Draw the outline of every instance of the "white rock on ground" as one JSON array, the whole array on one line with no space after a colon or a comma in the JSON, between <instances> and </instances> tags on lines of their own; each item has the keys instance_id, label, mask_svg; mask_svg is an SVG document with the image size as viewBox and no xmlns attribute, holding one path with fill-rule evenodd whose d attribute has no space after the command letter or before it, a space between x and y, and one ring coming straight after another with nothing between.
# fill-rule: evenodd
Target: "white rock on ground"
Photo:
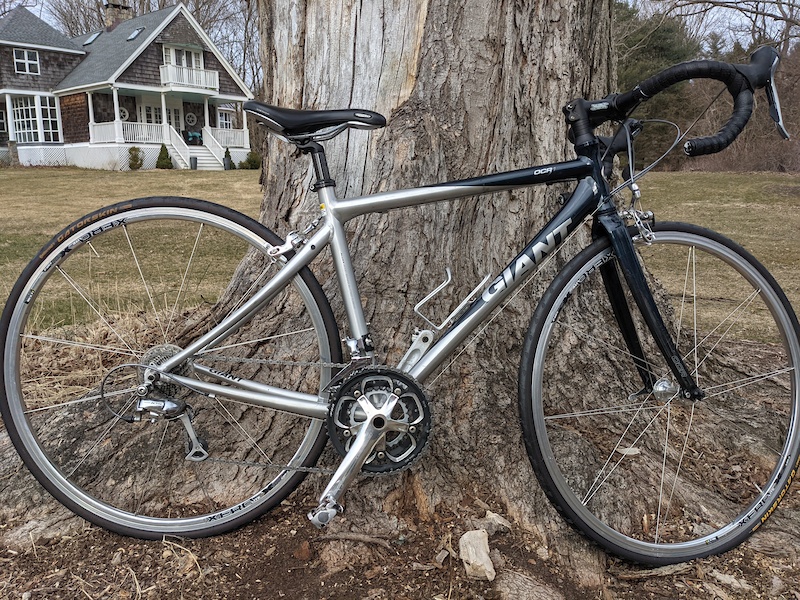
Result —
<instances>
[{"instance_id":1,"label":"white rock on ground","mask_svg":"<svg viewBox=\"0 0 800 600\"><path fill-rule=\"evenodd\" d=\"M460 539L459 544L459 553L464 565L467 576L471 578L492 581L496 578L496 572L494 566L489 556L488 535L487 530L479 529L466 532Z\"/></svg>"}]
</instances>

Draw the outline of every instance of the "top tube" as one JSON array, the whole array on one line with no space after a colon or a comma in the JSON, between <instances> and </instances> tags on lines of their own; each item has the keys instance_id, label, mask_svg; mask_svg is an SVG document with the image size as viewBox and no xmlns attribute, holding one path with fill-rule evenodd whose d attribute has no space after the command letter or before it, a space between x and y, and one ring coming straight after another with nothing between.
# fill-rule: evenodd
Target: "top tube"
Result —
<instances>
[{"instance_id":1,"label":"top tube","mask_svg":"<svg viewBox=\"0 0 800 600\"><path fill-rule=\"evenodd\" d=\"M337 219L343 222L362 215L446 200L516 189L541 184L575 180L590 176L595 172L595 164L590 158L580 157L574 160L532 167L524 169L416 188L381 193L353 198L336 199L331 188L324 188L319 190L321 200Z\"/></svg>"}]
</instances>

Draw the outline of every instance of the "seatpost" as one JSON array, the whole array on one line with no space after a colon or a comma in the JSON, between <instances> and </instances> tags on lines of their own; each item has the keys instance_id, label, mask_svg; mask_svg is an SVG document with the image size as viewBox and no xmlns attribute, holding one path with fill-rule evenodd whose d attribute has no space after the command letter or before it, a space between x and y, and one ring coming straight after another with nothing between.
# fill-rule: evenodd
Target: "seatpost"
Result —
<instances>
[{"instance_id":1,"label":"seatpost","mask_svg":"<svg viewBox=\"0 0 800 600\"><path fill-rule=\"evenodd\" d=\"M298 145L298 148L305 154L310 154L315 172L316 180L312 185L312 190L315 191L327 187L335 187L336 183L331 177L326 158L324 148L318 142L308 141Z\"/></svg>"}]
</instances>

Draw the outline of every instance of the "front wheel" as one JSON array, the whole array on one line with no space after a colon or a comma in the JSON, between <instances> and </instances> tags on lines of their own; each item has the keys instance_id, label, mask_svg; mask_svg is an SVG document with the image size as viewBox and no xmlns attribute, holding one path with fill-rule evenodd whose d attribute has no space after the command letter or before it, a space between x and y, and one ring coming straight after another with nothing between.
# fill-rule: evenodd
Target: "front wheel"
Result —
<instances>
[{"instance_id":1,"label":"front wheel","mask_svg":"<svg viewBox=\"0 0 800 600\"><path fill-rule=\"evenodd\" d=\"M143 400L135 392L153 370L237 309L284 264L267 256L267 251L282 241L258 222L225 207L184 198L147 198L116 204L82 218L56 236L28 266L9 297L0 325L4 361L0 410L11 438L27 467L50 493L76 513L94 523L125 535L158 539L164 535L199 536L221 533L242 525L275 506L293 490L314 465L327 440L324 422L195 392L165 380L158 383L146 399L149 411L138 410ZM341 355L338 332L330 307L316 279L306 267L249 322L217 346L207 347L177 368L177 374L228 384L248 380L319 397Z\"/></svg>"},{"instance_id":2,"label":"front wheel","mask_svg":"<svg viewBox=\"0 0 800 600\"><path fill-rule=\"evenodd\" d=\"M770 516L791 482L800 458L800 371L800 345L797 319L783 292L765 268L740 246L709 230L685 224L663 223L654 227L655 242L636 241L637 253L669 331L705 397L697 402L683 399L672 376L626 290L626 296L648 363L639 372L617 325L603 281L602 271L616 268L616 259L606 239L597 241L574 258L552 283L535 313L525 341L520 373L520 409L527 450L536 474L550 500L574 527L610 551L626 559L649 564L668 564L723 552L743 541Z\"/></svg>"}]
</instances>

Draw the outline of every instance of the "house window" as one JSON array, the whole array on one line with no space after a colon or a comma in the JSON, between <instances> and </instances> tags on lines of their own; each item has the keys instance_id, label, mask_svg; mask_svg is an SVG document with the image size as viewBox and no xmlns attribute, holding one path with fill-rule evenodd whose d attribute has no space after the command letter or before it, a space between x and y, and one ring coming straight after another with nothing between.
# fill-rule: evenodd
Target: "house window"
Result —
<instances>
[{"instance_id":1,"label":"house window","mask_svg":"<svg viewBox=\"0 0 800 600\"><path fill-rule=\"evenodd\" d=\"M30 143L39 141L39 134L37 122L37 114L35 101L34 97L27 96L14 98L12 104L14 125L17 141L21 143Z\"/></svg>"},{"instance_id":2,"label":"house window","mask_svg":"<svg viewBox=\"0 0 800 600\"><path fill-rule=\"evenodd\" d=\"M177 48L164 45L163 50L164 65L173 65L195 69L203 69L203 57L202 52L181 48Z\"/></svg>"},{"instance_id":3,"label":"house window","mask_svg":"<svg viewBox=\"0 0 800 600\"><path fill-rule=\"evenodd\" d=\"M136 29L128 36L127 41L131 41L137 38L140 33L146 28L142 27L141 27Z\"/></svg>"},{"instance_id":4,"label":"house window","mask_svg":"<svg viewBox=\"0 0 800 600\"><path fill-rule=\"evenodd\" d=\"M34 50L18 49L13 50L14 55L15 69L17 73L38 75L40 73L39 66L39 59L38 52Z\"/></svg>"},{"instance_id":5,"label":"house window","mask_svg":"<svg viewBox=\"0 0 800 600\"><path fill-rule=\"evenodd\" d=\"M102 30L93 33L83 42L83 46L87 46L92 44L103 32Z\"/></svg>"},{"instance_id":6,"label":"house window","mask_svg":"<svg viewBox=\"0 0 800 600\"><path fill-rule=\"evenodd\" d=\"M0 110L0 133L7 133L8 131L6 116L6 114L4 110Z\"/></svg>"},{"instance_id":7,"label":"house window","mask_svg":"<svg viewBox=\"0 0 800 600\"><path fill-rule=\"evenodd\" d=\"M41 97L42 123L43 142L61 142L58 116L57 101L55 97Z\"/></svg>"},{"instance_id":8,"label":"house window","mask_svg":"<svg viewBox=\"0 0 800 600\"><path fill-rule=\"evenodd\" d=\"M233 114L228 111L224 111L220 110L218 113L218 127L224 129L233 129Z\"/></svg>"}]
</instances>

